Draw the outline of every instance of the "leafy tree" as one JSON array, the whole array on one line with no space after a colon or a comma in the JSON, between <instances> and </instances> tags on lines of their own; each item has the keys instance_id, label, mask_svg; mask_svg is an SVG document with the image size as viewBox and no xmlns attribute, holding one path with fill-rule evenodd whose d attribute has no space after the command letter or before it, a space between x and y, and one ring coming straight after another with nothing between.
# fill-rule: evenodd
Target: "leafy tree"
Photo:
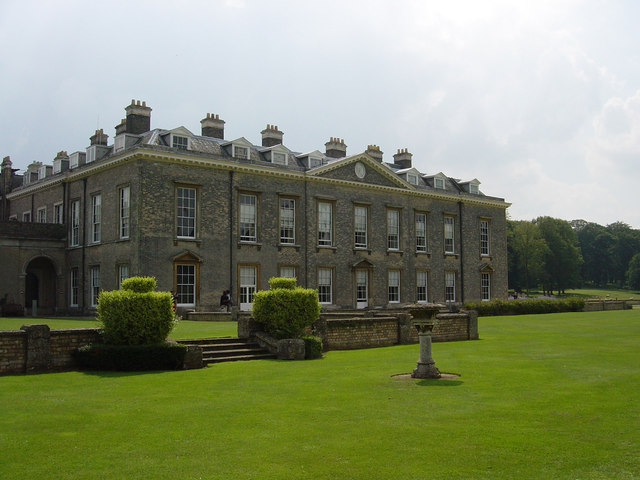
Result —
<instances>
[{"instance_id":1,"label":"leafy tree","mask_svg":"<svg viewBox=\"0 0 640 480\"><path fill-rule=\"evenodd\" d=\"M640 253L636 253L629 262L629 266L627 272L627 280L629 288L634 289L640 289Z\"/></svg>"},{"instance_id":2,"label":"leafy tree","mask_svg":"<svg viewBox=\"0 0 640 480\"><path fill-rule=\"evenodd\" d=\"M640 252L640 231L631 229L628 224L621 222L616 222L606 227L607 231L616 239L610 249L612 266L612 280L616 282L622 288L627 278L627 272L630 260L635 254Z\"/></svg>"},{"instance_id":3,"label":"leafy tree","mask_svg":"<svg viewBox=\"0 0 640 480\"><path fill-rule=\"evenodd\" d=\"M593 223L587 223L580 228L576 228L573 220L572 224L581 250L581 252L584 262L582 269L582 277L583 281L591 283L596 286L605 286L608 282L611 274L612 266L612 256L611 249L615 242L615 237L603 226Z\"/></svg>"},{"instance_id":4,"label":"leafy tree","mask_svg":"<svg viewBox=\"0 0 640 480\"><path fill-rule=\"evenodd\" d=\"M583 262L575 233L567 221L550 217L539 217L535 222L538 226L548 248L544 258L543 289L550 293L554 288L563 294L565 289L580 286L580 269Z\"/></svg>"},{"instance_id":5,"label":"leafy tree","mask_svg":"<svg viewBox=\"0 0 640 480\"><path fill-rule=\"evenodd\" d=\"M542 236L538 226L532 222L524 221L513 222L508 244L512 254L512 264L510 267L510 283L514 288L519 289L520 285L529 293L529 289L538 285L541 279L544 268L545 257L548 251L546 243ZM512 277L518 281L518 283L511 283Z\"/></svg>"}]
</instances>

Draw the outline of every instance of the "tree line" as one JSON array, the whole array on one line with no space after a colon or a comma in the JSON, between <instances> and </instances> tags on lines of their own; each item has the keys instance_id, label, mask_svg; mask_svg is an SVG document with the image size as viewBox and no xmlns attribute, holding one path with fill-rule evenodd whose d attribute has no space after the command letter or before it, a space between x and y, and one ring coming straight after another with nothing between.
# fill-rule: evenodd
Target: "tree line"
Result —
<instances>
[{"instance_id":1,"label":"tree line","mask_svg":"<svg viewBox=\"0 0 640 480\"><path fill-rule=\"evenodd\" d=\"M520 221L508 220L507 227L508 265L509 288L519 292L527 292L540 289L545 295L550 295L555 291L562 293L567 289L585 286L602 287L613 285L623 288L640 289L640 230L634 229L622 222L616 222L606 226L581 220L568 221L549 217L539 217L531 221Z\"/></svg>"}]
</instances>

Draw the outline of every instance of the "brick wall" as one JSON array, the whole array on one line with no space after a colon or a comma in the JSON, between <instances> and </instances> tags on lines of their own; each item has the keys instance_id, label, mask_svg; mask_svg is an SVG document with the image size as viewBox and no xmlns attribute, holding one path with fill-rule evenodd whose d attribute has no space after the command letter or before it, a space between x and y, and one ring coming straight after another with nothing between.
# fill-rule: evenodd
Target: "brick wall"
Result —
<instances>
[{"instance_id":1,"label":"brick wall","mask_svg":"<svg viewBox=\"0 0 640 480\"><path fill-rule=\"evenodd\" d=\"M0 375L30 373L53 371L72 370L75 366L72 356L72 352L79 347L100 340L99 330L94 328L50 330L47 325L25 325L18 331L0 331Z\"/></svg>"}]
</instances>

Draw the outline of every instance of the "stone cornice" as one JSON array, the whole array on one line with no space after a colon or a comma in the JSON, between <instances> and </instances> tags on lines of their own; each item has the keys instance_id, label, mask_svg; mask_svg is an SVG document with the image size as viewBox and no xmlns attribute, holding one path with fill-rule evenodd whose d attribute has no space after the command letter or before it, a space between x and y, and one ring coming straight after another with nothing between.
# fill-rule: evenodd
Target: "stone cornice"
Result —
<instances>
[{"instance_id":1,"label":"stone cornice","mask_svg":"<svg viewBox=\"0 0 640 480\"><path fill-rule=\"evenodd\" d=\"M365 154L355 155L311 171L299 171L282 168L239 162L228 158L194 152L181 153L139 145L126 151L81 167L38 182L9 193L6 197L11 200L69 181L79 180L99 172L113 168L125 162L139 159L198 166L249 173L274 177L295 179L357 188L384 191L395 194L417 196L429 199L502 208L508 208L511 204L495 197L479 197L463 194L443 193L418 189L400 178L394 179L398 187L379 185L340 179L321 177L318 174L364 159L368 166L373 167L388 178L394 172L386 172L382 166Z\"/></svg>"}]
</instances>

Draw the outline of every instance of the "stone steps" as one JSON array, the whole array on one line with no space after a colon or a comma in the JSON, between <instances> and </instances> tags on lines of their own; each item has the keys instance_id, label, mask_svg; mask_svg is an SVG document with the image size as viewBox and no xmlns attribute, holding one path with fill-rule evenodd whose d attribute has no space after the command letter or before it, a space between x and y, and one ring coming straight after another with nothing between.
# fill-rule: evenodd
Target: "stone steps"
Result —
<instances>
[{"instance_id":1,"label":"stone steps","mask_svg":"<svg viewBox=\"0 0 640 480\"><path fill-rule=\"evenodd\" d=\"M187 345L196 345L201 347L203 351L203 360L204 364L208 364L232 361L242 361L260 359L270 359L277 358L276 355L263 348L257 343L240 339L238 338L227 337L223 338L214 338L204 339L182 340L178 342Z\"/></svg>"}]
</instances>

